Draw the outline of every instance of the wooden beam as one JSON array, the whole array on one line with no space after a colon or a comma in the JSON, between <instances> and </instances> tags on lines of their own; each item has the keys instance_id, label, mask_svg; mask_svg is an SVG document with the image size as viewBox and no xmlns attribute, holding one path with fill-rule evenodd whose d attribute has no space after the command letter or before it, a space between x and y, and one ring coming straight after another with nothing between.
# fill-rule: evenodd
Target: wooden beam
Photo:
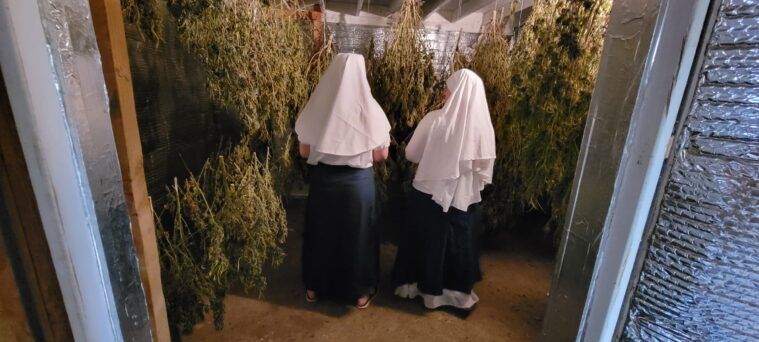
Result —
<instances>
[{"instance_id":1,"label":"wooden beam","mask_svg":"<svg viewBox=\"0 0 759 342\"><path fill-rule=\"evenodd\" d=\"M37 340L50 341L73 341L73 336L44 230L42 224L28 169L24 157L1 72L0 73L0 202L4 213L0 213L0 226L13 264L15 281L19 288L32 334Z\"/></svg>"},{"instance_id":2,"label":"wooden beam","mask_svg":"<svg viewBox=\"0 0 759 342\"><path fill-rule=\"evenodd\" d=\"M498 10L496 3L492 0L469 0L464 3L459 10L453 12L450 19L451 22L455 22L468 15L475 12L483 9L487 7L493 7L494 10ZM498 7L500 8L506 6L511 3L505 1ZM519 1L521 0L514 0Z\"/></svg>"},{"instance_id":3,"label":"wooden beam","mask_svg":"<svg viewBox=\"0 0 759 342\"><path fill-rule=\"evenodd\" d=\"M424 18L426 18L431 14L441 9L450 2L453 0L430 0L425 2L424 2L422 6L422 13Z\"/></svg>"},{"instance_id":4,"label":"wooden beam","mask_svg":"<svg viewBox=\"0 0 759 342\"><path fill-rule=\"evenodd\" d=\"M356 9L355 16L359 16L363 6L363 0L357 0L357 5L356 3L357 8Z\"/></svg>"},{"instance_id":5,"label":"wooden beam","mask_svg":"<svg viewBox=\"0 0 759 342\"><path fill-rule=\"evenodd\" d=\"M497 3L493 0L470 0L464 2L460 11L454 11L449 19L450 22L455 22L475 12L477 12L489 7L492 7L493 10L499 10L505 7L508 15L508 9L511 4L510 0ZM533 0L511 0L514 1L518 1L519 5L517 8L517 13L533 5Z\"/></svg>"},{"instance_id":6,"label":"wooden beam","mask_svg":"<svg viewBox=\"0 0 759 342\"><path fill-rule=\"evenodd\" d=\"M389 3L388 7L388 11L391 13L394 13L398 11L401 7L404 1L405 0L391 0Z\"/></svg>"},{"instance_id":7,"label":"wooden beam","mask_svg":"<svg viewBox=\"0 0 759 342\"><path fill-rule=\"evenodd\" d=\"M142 149L135 107L124 24L119 0L89 0L109 99L111 119L124 186L124 191L132 225L132 230L138 255L141 277L148 304L154 341L170 341L170 335L161 279L159 255L151 205L148 195L144 173Z\"/></svg>"}]
</instances>

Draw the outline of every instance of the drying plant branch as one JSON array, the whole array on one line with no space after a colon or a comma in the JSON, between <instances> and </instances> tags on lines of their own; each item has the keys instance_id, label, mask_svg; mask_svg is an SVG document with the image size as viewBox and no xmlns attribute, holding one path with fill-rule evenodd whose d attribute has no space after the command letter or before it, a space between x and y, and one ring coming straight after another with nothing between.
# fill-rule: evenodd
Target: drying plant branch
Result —
<instances>
[{"instance_id":1,"label":"drying plant branch","mask_svg":"<svg viewBox=\"0 0 759 342\"><path fill-rule=\"evenodd\" d=\"M385 165L378 165L375 169L382 198L386 198L389 192L396 192L409 186L413 173L413 166L403 158L404 143L419 121L435 102L435 86L439 84L433 66L432 55L423 42L423 22L420 0L405 0L398 14L398 18L391 29L391 36L380 53L375 50L374 41L370 42L367 61L368 75L374 96L386 112L391 126L391 138L390 155Z\"/></svg>"},{"instance_id":2,"label":"drying plant branch","mask_svg":"<svg viewBox=\"0 0 759 342\"><path fill-rule=\"evenodd\" d=\"M161 255L162 272L170 322L176 334L189 332L210 311L213 315L217 330L223 326L223 300L233 284L240 284L246 292L256 291L260 294L266 288L266 279L263 273L267 263L276 266L280 264L284 255L282 248L287 232L287 224L284 210L267 165L263 163L242 143L227 152L210 158L197 175L191 174L181 185L176 179L173 187L168 189L171 200L156 219Z\"/></svg>"},{"instance_id":3,"label":"drying plant branch","mask_svg":"<svg viewBox=\"0 0 759 342\"><path fill-rule=\"evenodd\" d=\"M549 228L554 229L563 223L572 179L598 66L610 1L606 0L563 1L557 0L538 0L533 7L533 11L511 50L507 54L507 44L491 29L485 32L483 38L476 48L472 63L473 68L481 70L488 90L496 129L498 159L496 163L493 187L486 197L486 213L493 227L507 227L515 221L514 217L532 208L550 211L552 217Z\"/></svg>"}]
</instances>

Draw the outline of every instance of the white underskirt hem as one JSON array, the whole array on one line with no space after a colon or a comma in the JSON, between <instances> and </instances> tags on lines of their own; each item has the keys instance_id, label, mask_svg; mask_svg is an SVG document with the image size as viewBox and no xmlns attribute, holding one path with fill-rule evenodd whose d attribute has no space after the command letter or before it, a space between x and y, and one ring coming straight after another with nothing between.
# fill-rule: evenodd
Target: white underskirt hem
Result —
<instances>
[{"instance_id":1,"label":"white underskirt hem","mask_svg":"<svg viewBox=\"0 0 759 342\"><path fill-rule=\"evenodd\" d=\"M479 299L472 289L471 294L453 290L443 289L442 295L434 295L426 294L418 290L417 283L410 284L405 284L398 286L395 290L395 295L404 298L412 299L418 296L422 296L426 308L435 309L444 306L451 306L463 309L471 309L479 300Z\"/></svg>"}]
</instances>

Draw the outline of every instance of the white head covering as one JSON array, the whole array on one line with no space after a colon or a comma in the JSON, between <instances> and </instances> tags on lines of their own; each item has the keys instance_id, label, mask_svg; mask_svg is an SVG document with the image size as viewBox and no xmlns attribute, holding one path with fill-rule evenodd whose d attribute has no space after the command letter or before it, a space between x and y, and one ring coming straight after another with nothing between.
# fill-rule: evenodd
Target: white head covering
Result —
<instances>
[{"instance_id":1,"label":"white head covering","mask_svg":"<svg viewBox=\"0 0 759 342\"><path fill-rule=\"evenodd\" d=\"M462 69L453 74L447 81L447 87L451 93L444 106L441 110L431 112L421 121L406 149L407 159L419 163L414 182L415 188L430 195L447 212L451 205L465 212L469 205L481 201L480 191L492 181L493 166L496 155L494 131L491 120L482 80L472 70Z\"/></svg>"},{"instance_id":2,"label":"white head covering","mask_svg":"<svg viewBox=\"0 0 759 342\"><path fill-rule=\"evenodd\" d=\"M352 156L375 149L387 141L390 125L383 110L373 97L367 79L364 58L358 54L341 53L336 56L320 80L306 105L296 120L295 129L300 142L311 146L312 151L339 156Z\"/></svg>"}]
</instances>

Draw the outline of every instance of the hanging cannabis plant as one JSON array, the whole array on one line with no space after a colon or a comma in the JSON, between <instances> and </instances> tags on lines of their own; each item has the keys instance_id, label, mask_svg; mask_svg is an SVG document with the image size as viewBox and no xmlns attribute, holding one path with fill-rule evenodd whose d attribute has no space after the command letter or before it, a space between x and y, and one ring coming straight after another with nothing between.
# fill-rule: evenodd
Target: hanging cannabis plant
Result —
<instances>
[{"instance_id":1,"label":"hanging cannabis plant","mask_svg":"<svg viewBox=\"0 0 759 342\"><path fill-rule=\"evenodd\" d=\"M335 54L336 49L333 35L329 35L326 41L323 42L319 41L314 42L316 52L313 55L308 65L307 74L309 85L309 95L316 87L320 79L324 72L329 66Z\"/></svg>"},{"instance_id":2,"label":"hanging cannabis plant","mask_svg":"<svg viewBox=\"0 0 759 342\"><path fill-rule=\"evenodd\" d=\"M294 1L272 2L261 0L167 0L171 14L176 18L181 42L202 61L207 70L206 87L212 102L236 117L242 128L239 133L243 138L230 149L209 159L198 174L191 174L184 182L176 182L169 191L170 203L156 215L164 289L173 337L188 332L210 312L213 316L215 327L223 327L224 299L232 284L240 284L245 291L263 291L266 285L263 267L268 264L277 266L284 256L281 247L286 235L286 220L281 198L293 174L292 157L296 152L293 133L294 119L334 54L331 39L324 43L313 38L303 21L303 13ZM148 9L157 4L163 5L162 0L124 0L126 18L145 27L159 25L160 16L145 17L144 13L159 13ZM266 163L261 163L257 155L267 154Z\"/></svg>"},{"instance_id":3,"label":"hanging cannabis plant","mask_svg":"<svg viewBox=\"0 0 759 342\"><path fill-rule=\"evenodd\" d=\"M383 51L376 52L372 42L369 48L369 56L367 60L368 76L374 96L385 111L391 126L391 138L390 155L386 164L378 165L376 170L379 180L381 194L392 190L385 187L398 188L404 183L409 183L413 172L410 164L405 159L403 153L406 141L415 126L434 102L433 89L437 82L433 65L433 57L423 42L423 23L420 0L405 0L398 14L397 20L392 27L390 41L386 42Z\"/></svg>"},{"instance_id":4,"label":"hanging cannabis plant","mask_svg":"<svg viewBox=\"0 0 759 342\"><path fill-rule=\"evenodd\" d=\"M480 36L469 61L467 67L475 72L482 78L485 88L490 111L493 121L497 122L499 118L505 115L506 108L506 103L508 96L506 92L510 84L508 68L510 67L509 62L509 42L504 34L504 30L506 23L504 13L497 13L497 11ZM514 6L517 2L515 0L512 4L512 17ZM457 63L467 63L467 61Z\"/></svg>"},{"instance_id":5,"label":"hanging cannabis plant","mask_svg":"<svg viewBox=\"0 0 759 342\"><path fill-rule=\"evenodd\" d=\"M294 146L293 127L295 117L308 98L311 87L309 80L310 69L319 70L310 66L312 46L311 36L302 28L297 2L287 1L269 4L260 0L169 0L171 12L178 19L180 38L186 47L195 52L208 68L207 88L211 99L214 103L236 115L243 127L243 133L254 137L253 143L259 148L272 148L272 169L277 179L278 188L283 188L291 176ZM320 57L313 61L323 63L324 58Z\"/></svg>"},{"instance_id":6,"label":"hanging cannabis plant","mask_svg":"<svg viewBox=\"0 0 759 342\"><path fill-rule=\"evenodd\" d=\"M161 15L161 10L162 2L159 0L121 0L122 14L126 22L131 23L136 25L141 36L145 39L149 39L157 43L163 39L163 21Z\"/></svg>"},{"instance_id":7,"label":"hanging cannabis plant","mask_svg":"<svg viewBox=\"0 0 759 342\"><path fill-rule=\"evenodd\" d=\"M253 291L262 292L266 285L263 269L266 264L280 265L284 255L282 248L287 231L286 215L266 163L262 163L247 147L248 143L241 143L227 153L218 155L208 160L198 175L192 175L181 185L177 182L168 190L171 199L162 212L158 220L157 231L161 253L162 276L169 320L174 336L191 331L194 325L203 320L207 312L211 312L217 329L223 328L224 306L223 301L232 284L239 284L247 293Z\"/></svg>"},{"instance_id":8,"label":"hanging cannabis plant","mask_svg":"<svg viewBox=\"0 0 759 342\"><path fill-rule=\"evenodd\" d=\"M514 217L530 208L539 208L550 211L552 217L549 227L561 225L564 217L583 130L597 71L610 0L563 1L559 0L538 0L533 7L533 11L520 34L509 56L506 71L500 71L501 75L485 76L494 88L504 87L502 98L494 104L498 159L496 163L493 188L486 201L487 216L494 227L505 227L514 222Z\"/></svg>"},{"instance_id":9,"label":"hanging cannabis plant","mask_svg":"<svg viewBox=\"0 0 759 342\"><path fill-rule=\"evenodd\" d=\"M448 73L451 74L463 68L469 68L470 63L466 54L461 50L460 45L460 41L461 35L458 36L455 47L450 61L450 65L448 69Z\"/></svg>"}]
</instances>

